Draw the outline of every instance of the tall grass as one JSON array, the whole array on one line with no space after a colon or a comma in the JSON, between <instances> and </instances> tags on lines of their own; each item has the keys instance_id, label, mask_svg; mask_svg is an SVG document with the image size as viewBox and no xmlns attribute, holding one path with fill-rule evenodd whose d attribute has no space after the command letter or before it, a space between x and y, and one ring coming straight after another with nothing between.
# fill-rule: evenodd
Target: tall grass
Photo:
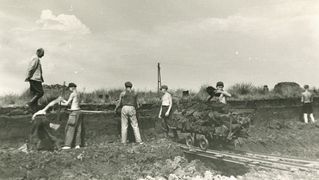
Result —
<instances>
[{"instance_id":1,"label":"tall grass","mask_svg":"<svg viewBox=\"0 0 319 180\"><path fill-rule=\"evenodd\" d=\"M256 86L251 83L238 83L229 87L227 90L232 96L232 99L259 99L263 98L270 97L271 93L272 92L266 91L264 90L263 86Z\"/></svg>"},{"instance_id":2,"label":"tall grass","mask_svg":"<svg viewBox=\"0 0 319 180\"><path fill-rule=\"evenodd\" d=\"M244 83L237 83L233 85L226 89L232 96L229 100L253 100L268 99L289 98L293 98L300 97L301 91L302 93L302 88L296 83L290 82L286 82L278 83L275 87L274 89L264 89L264 86L256 86L251 83L247 83L243 82ZM205 100L207 99L209 95L207 94L206 89L209 85L203 85L200 89L196 96L197 98L201 100ZM313 88L312 91L314 95L318 97L319 95L319 89Z\"/></svg>"},{"instance_id":3,"label":"tall grass","mask_svg":"<svg viewBox=\"0 0 319 180\"><path fill-rule=\"evenodd\" d=\"M264 88L260 86L256 86L251 83L238 83L231 86L226 90L233 96L229 100L250 100L267 99L282 98L299 97L302 90L297 83L293 83L285 82L283 83L278 83L275 87L275 89L271 89L268 91L264 91ZM85 92L85 90L80 92L81 103L114 103L118 100L119 96L123 89L99 89L92 92ZM51 86L44 86L45 95L40 99L40 104L44 105L61 95L64 90L63 96L66 100L70 93L64 85L64 87L60 85L53 85ZM30 100L31 96L29 90L25 90L21 95L15 94L11 94L0 96L0 106L15 105L24 105ZM142 103L156 103L160 102L161 94L158 94L157 92L145 90L138 90L137 93L139 97L139 101ZM200 100L205 102L209 95L207 94L206 89L209 85L205 84L201 86L200 91L196 92L190 91L190 94L187 98ZM183 93L184 89L177 89L175 90L169 90L172 94L175 101L183 98ZM311 90L315 96L319 97L319 89L313 87Z\"/></svg>"}]
</instances>

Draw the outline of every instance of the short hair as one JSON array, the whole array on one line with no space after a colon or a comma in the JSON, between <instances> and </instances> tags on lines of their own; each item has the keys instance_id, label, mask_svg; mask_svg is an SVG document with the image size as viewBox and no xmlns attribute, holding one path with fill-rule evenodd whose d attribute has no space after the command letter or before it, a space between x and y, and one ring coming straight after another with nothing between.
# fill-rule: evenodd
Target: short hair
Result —
<instances>
[{"instance_id":1,"label":"short hair","mask_svg":"<svg viewBox=\"0 0 319 180\"><path fill-rule=\"evenodd\" d=\"M223 87L224 87L224 83L221 81L220 81L216 83L216 87L220 86Z\"/></svg>"},{"instance_id":2,"label":"short hair","mask_svg":"<svg viewBox=\"0 0 319 180\"><path fill-rule=\"evenodd\" d=\"M39 48L38 50L37 48L36 54L39 56L43 56L44 52L44 49L43 48Z\"/></svg>"},{"instance_id":3,"label":"short hair","mask_svg":"<svg viewBox=\"0 0 319 180\"><path fill-rule=\"evenodd\" d=\"M77 85L74 83L69 83L68 87L70 88L71 87L75 87L76 89Z\"/></svg>"},{"instance_id":4,"label":"short hair","mask_svg":"<svg viewBox=\"0 0 319 180\"><path fill-rule=\"evenodd\" d=\"M162 90L163 89L168 90L168 86L166 85L162 85L160 89Z\"/></svg>"},{"instance_id":5,"label":"short hair","mask_svg":"<svg viewBox=\"0 0 319 180\"><path fill-rule=\"evenodd\" d=\"M304 89L309 89L309 85L304 85Z\"/></svg>"},{"instance_id":6,"label":"short hair","mask_svg":"<svg viewBox=\"0 0 319 180\"><path fill-rule=\"evenodd\" d=\"M128 88L132 88L133 84L129 81L126 81L128 82L125 82L125 87Z\"/></svg>"}]
</instances>

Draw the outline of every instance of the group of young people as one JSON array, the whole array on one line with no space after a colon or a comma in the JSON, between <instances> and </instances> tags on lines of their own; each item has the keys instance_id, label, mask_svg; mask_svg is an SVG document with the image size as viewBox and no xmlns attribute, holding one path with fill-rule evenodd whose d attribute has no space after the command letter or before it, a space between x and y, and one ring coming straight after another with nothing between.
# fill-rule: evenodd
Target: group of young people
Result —
<instances>
[{"instance_id":1,"label":"group of young people","mask_svg":"<svg viewBox=\"0 0 319 180\"><path fill-rule=\"evenodd\" d=\"M40 47L36 52L36 56L32 60L28 68L26 80L30 85L30 91L33 96L26 106L30 107L35 112L32 117L34 121L37 117L45 115L49 109L57 104L64 106L70 105L70 113L65 130L65 140L62 149L66 150L71 149L72 145L77 149L83 146L83 130L84 126L82 112L81 114L79 95L76 83L69 83L68 87L71 93L67 101L61 96L51 102L43 109L37 111L38 101L44 94L42 83L44 82L42 68L40 59L44 56L44 50ZM126 145L127 141L128 123L130 122L135 138L136 143L143 144L139 128L136 112L139 107L138 96L132 88L133 84L129 81L124 83L125 89L120 95L115 109L115 113L121 107L121 142ZM167 137L170 129L167 122L170 117L171 117L173 105L172 95L168 91L168 85L162 85L160 90L164 93L161 99L161 104L158 116L158 118L162 119L162 126L165 131ZM304 86L305 91L302 95L301 101L303 105L304 122L308 124L308 115L313 123L315 121L312 106L313 96L309 89L309 85ZM221 103L226 104L227 102L226 98L231 96L231 94L224 90L224 83L220 81L216 83L216 88L209 86L206 90L209 95L208 101L214 99ZM173 128L174 137L177 137L177 132ZM40 123L35 123L38 127Z\"/></svg>"},{"instance_id":2,"label":"group of young people","mask_svg":"<svg viewBox=\"0 0 319 180\"><path fill-rule=\"evenodd\" d=\"M51 102L42 109L38 111L38 101L44 94L42 83L44 82L41 61L40 61L44 54L44 50L40 47L36 52L36 56L32 58L27 73L26 81L30 83L30 91L33 96L26 106L30 108L34 113L32 117L32 121L34 125L32 129L32 135L38 135L40 127L47 129L46 127L53 127L52 123L48 123L43 121L38 117L45 116L49 109L58 104L65 106L70 106L70 114L65 129L65 137L63 150L71 149L73 145L77 149L83 145L83 131L84 127L83 118L80 107L79 94L77 90L77 85L73 83L69 83L68 87L71 93L67 101L61 96ZM126 145L127 141L127 134L129 122L133 130L136 143L143 144L139 128L136 112L139 107L138 97L134 90L132 89L133 85L131 82L125 82L125 90L120 94L118 102L115 109L115 113L121 107L121 142ZM164 85L160 88L163 92L162 103L160 110L159 118L163 119L165 128L167 135L169 129L167 125L166 119L170 117L173 104L171 93L168 93L168 87ZM53 137L49 132L45 132L50 138Z\"/></svg>"}]
</instances>

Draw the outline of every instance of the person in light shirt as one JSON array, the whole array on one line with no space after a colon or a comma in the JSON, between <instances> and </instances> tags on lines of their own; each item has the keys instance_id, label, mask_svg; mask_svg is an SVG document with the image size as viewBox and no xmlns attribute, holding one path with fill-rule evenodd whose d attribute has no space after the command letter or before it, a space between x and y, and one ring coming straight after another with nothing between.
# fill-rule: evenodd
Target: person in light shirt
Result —
<instances>
[{"instance_id":1,"label":"person in light shirt","mask_svg":"<svg viewBox=\"0 0 319 180\"><path fill-rule=\"evenodd\" d=\"M30 86L30 93L31 93L33 97L32 98L26 105L32 109L33 113L37 111L38 109L38 101L44 94L44 92L42 84L44 82L42 69L41 60L41 59L44 55L44 51L42 48L38 48L36 52L36 56L32 58L32 61L31 61L27 70L27 74L25 80L27 82L29 82Z\"/></svg>"},{"instance_id":2,"label":"person in light shirt","mask_svg":"<svg viewBox=\"0 0 319 180\"><path fill-rule=\"evenodd\" d=\"M163 91L162 101L159 113L159 118L162 119L162 126L165 131L167 138L168 136L170 127L169 129L169 127L167 122L169 119L171 115L173 104L172 96L171 95L168 91L168 86L166 85L162 85L161 88L162 93ZM177 134L176 130L173 130L174 136L176 138L177 138Z\"/></svg>"},{"instance_id":3,"label":"person in light shirt","mask_svg":"<svg viewBox=\"0 0 319 180\"><path fill-rule=\"evenodd\" d=\"M216 87L216 91L215 93L217 97L218 95L218 102L225 104L227 104L227 100L226 99L227 97L231 97L231 94L224 90L224 83L220 81L218 83L217 81Z\"/></svg>"},{"instance_id":4,"label":"person in light shirt","mask_svg":"<svg viewBox=\"0 0 319 180\"><path fill-rule=\"evenodd\" d=\"M84 125L83 120L83 116L81 113L79 103L79 94L77 91L77 85L73 83L69 83L68 87L72 93L71 93L69 98L67 101L63 99L62 100L61 105L66 106L67 106L71 103L70 113L68 121L66 126L65 133L66 131L65 140L65 145L61 148L64 150L70 149L74 141L75 145L75 149L79 149L82 144L82 138Z\"/></svg>"},{"instance_id":5,"label":"person in light shirt","mask_svg":"<svg viewBox=\"0 0 319 180\"><path fill-rule=\"evenodd\" d=\"M305 91L302 93L301 102L303 103L303 107L302 109L303 111L304 121L307 125L308 121L308 115L309 115L312 122L313 124L315 121L313 113L313 109L312 105L313 101L313 96L311 92L309 90L309 85L305 85L304 87Z\"/></svg>"}]
</instances>

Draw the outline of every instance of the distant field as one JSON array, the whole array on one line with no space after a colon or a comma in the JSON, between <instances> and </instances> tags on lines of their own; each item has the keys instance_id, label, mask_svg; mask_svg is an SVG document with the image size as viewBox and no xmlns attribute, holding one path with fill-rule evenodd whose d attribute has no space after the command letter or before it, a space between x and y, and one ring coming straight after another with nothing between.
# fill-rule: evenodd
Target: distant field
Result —
<instances>
[{"instance_id":1,"label":"distant field","mask_svg":"<svg viewBox=\"0 0 319 180\"><path fill-rule=\"evenodd\" d=\"M238 83L233 85L226 89L233 96L228 100L256 100L265 99L288 98L293 98L300 97L300 93L304 90L297 83L289 82L283 82L278 84L273 88L266 89L262 86L260 87L254 85L250 83ZM81 92L81 103L115 103L118 99L119 95L123 89L101 89L91 92ZM40 104L46 104L61 95L62 95L66 98L68 97L69 93L62 85L44 85L45 95L40 99ZM27 103L30 98L30 93L28 90L20 94L9 94L0 96L0 106L15 105L19 106ZM161 94L153 91L137 91L139 97L140 103L155 103L160 101ZM205 101L209 96L206 92L206 88L210 85L203 85L198 92L189 92L189 98ZM173 95L174 99L179 99L183 97L183 93L184 89L170 90ZM317 98L319 95L319 90L315 88L310 89Z\"/></svg>"}]
</instances>

